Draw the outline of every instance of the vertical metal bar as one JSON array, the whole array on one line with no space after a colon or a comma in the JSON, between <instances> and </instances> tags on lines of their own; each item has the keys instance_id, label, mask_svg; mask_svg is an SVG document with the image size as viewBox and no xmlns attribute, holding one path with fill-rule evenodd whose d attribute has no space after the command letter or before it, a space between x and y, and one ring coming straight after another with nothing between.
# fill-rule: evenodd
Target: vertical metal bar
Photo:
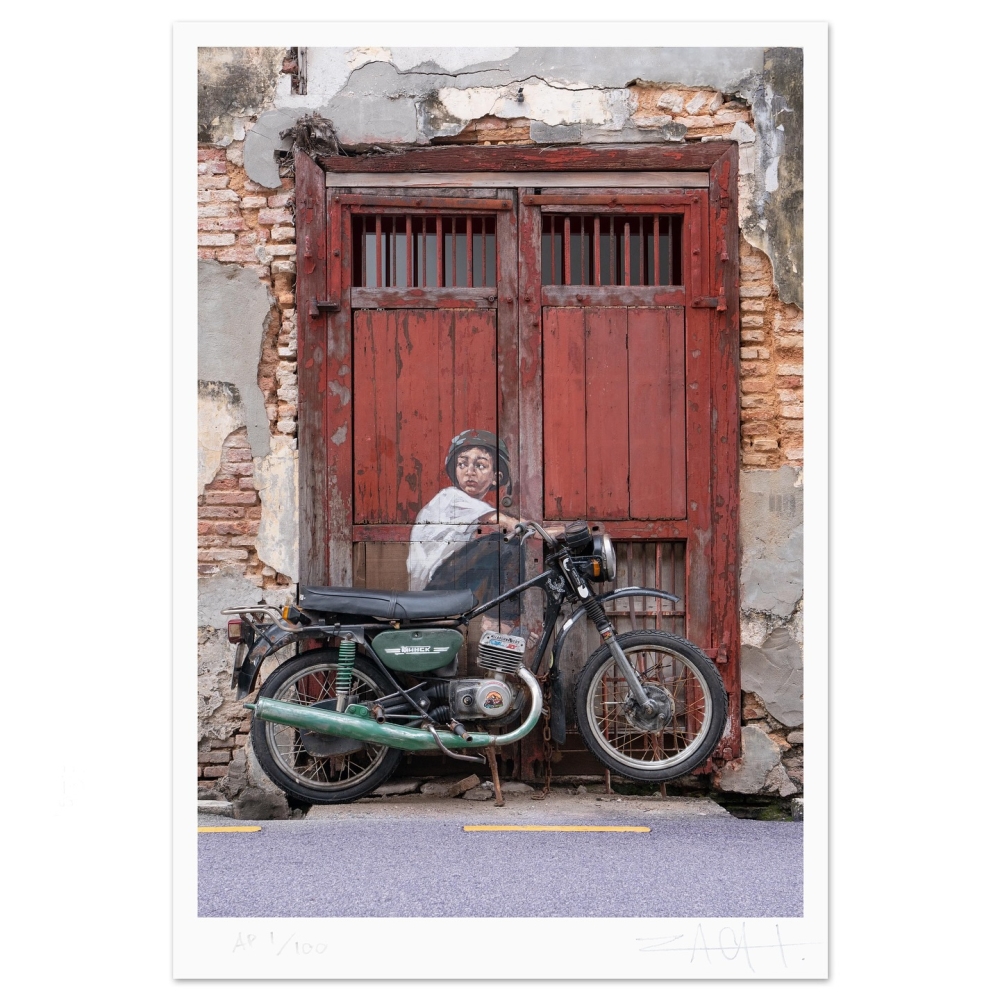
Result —
<instances>
[{"instance_id":1,"label":"vertical metal bar","mask_svg":"<svg viewBox=\"0 0 1000 1000\"><path fill-rule=\"evenodd\" d=\"M381 216L376 214L375 218L376 272L376 287L382 287L383 268L382 259L382 239Z\"/></svg>"},{"instance_id":2,"label":"vertical metal bar","mask_svg":"<svg viewBox=\"0 0 1000 1000\"><path fill-rule=\"evenodd\" d=\"M654 588L660 590L664 589L661 585L662 577L662 543L654 542L655 556L655 581ZM655 627L658 631L662 628L663 610L662 604L663 598L657 598L656 605L656 622Z\"/></svg>"},{"instance_id":3,"label":"vertical metal bar","mask_svg":"<svg viewBox=\"0 0 1000 1000\"><path fill-rule=\"evenodd\" d=\"M624 234L623 268L624 272L624 283L626 286L631 285L631 272L630 265L631 261L630 250L630 223L628 217L625 217L623 234Z\"/></svg>"},{"instance_id":4,"label":"vertical metal bar","mask_svg":"<svg viewBox=\"0 0 1000 1000\"><path fill-rule=\"evenodd\" d=\"M472 215L466 217L466 235L467 239L466 258L467 260L466 287L473 287L473 238Z\"/></svg>"},{"instance_id":5,"label":"vertical metal bar","mask_svg":"<svg viewBox=\"0 0 1000 1000\"><path fill-rule=\"evenodd\" d=\"M601 250L600 246L601 232L601 217L595 214L594 219L594 282L596 286L601 286Z\"/></svg>"},{"instance_id":6,"label":"vertical metal bar","mask_svg":"<svg viewBox=\"0 0 1000 1000\"><path fill-rule=\"evenodd\" d=\"M422 232L421 239L422 243L421 262L421 266L419 278L420 286L427 287L427 216L422 216Z\"/></svg>"},{"instance_id":7,"label":"vertical metal bar","mask_svg":"<svg viewBox=\"0 0 1000 1000\"><path fill-rule=\"evenodd\" d=\"M457 217L451 217L452 240L452 247L451 262L452 270L451 274L453 287L457 286Z\"/></svg>"},{"instance_id":8,"label":"vertical metal bar","mask_svg":"<svg viewBox=\"0 0 1000 1000\"><path fill-rule=\"evenodd\" d=\"M410 215L406 215L406 279L405 283L406 287L411 287L413 274L412 261L412 219Z\"/></svg>"},{"instance_id":9,"label":"vertical metal bar","mask_svg":"<svg viewBox=\"0 0 1000 1000\"><path fill-rule=\"evenodd\" d=\"M654 255L653 272L653 284L658 285L663 284L660 280L660 261L659 230L660 216L656 214L653 218L653 251Z\"/></svg>"},{"instance_id":10,"label":"vertical metal bar","mask_svg":"<svg viewBox=\"0 0 1000 1000\"><path fill-rule=\"evenodd\" d=\"M563 285L570 285L572 273L571 266L571 218L568 214L564 219L563 232L564 230L563 276Z\"/></svg>"},{"instance_id":11,"label":"vertical metal bar","mask_svg":"<svg viewBox=\"0 0 1000 1000\"><path fill-rule=\"evenodd\" d=\"M645 285L650 284L646 279L645 269L644 217L639 215L639 285Z\"/></svg>"},{"instance_id":12,"label":"vertical metal bar","mask_svg":"<svg viewBox=\"0 0 1000 1000\"><path fill-rule=\"evenodd\" d=\"M367 287L367 220L364 216L355 218L355 225L360 231L361 236L360 245L358 249L360 253L361 280L361 287Z\"/></svg>"},{"instance_id":13,"label":"vertical metal bar","mask_svg":"<svg viewBox=\"0 0 1000 1000\"><path fill-rule=\"evenodd\" d=\"M436 237L436 259L437 287L444 287L444 251L443 228L443 217L439 215L435 219Z\"/></svg>"},{"instance_id":14,"label":"vertical metal bar","mask_svg":"<svg viewBox=\"0 0 1000 1000\"><path fill-rule=\"evenodd\" d=\"M487 277L487 217L482 217L481 222L482 238L481 245L482 249L481 258L481 278L483 287L488 284Z\"/></svg>"},{"instance_id":15,"label":"vertical metal bar","mask_svg":"<svg viewBox=\"0 0 1000 1000\"><path fill-rule=\"evenodd\" d=\"M556 230L556 216L549 216L550 240L550 283L557 284L555 273L555 252Z\"/></svg>"}]
</instances>

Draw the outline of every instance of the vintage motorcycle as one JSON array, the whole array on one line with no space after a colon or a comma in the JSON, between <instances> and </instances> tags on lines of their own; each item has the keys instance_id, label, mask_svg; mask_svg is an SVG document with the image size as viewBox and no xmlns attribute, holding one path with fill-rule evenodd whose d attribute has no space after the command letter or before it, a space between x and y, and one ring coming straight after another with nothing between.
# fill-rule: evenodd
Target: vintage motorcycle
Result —
<instances>
[{"instance_id":1,"label":"vintage motorcycle","mask_svg":"<svg viewBox=\"0 0 1000 1000\"><path fill-rule=\"evenodd\" d=\"M715 664L695 645L673 634L647 629L617 634L603 604L620 598L653 596L676 602L679 598L664 591L633 587L597 594L593 585L616 578L616 559L612 540L601 528L574 521L560 533L527 520L503 538L518 545L534 534L542 539L545 571L478 606L472 590L381 591L304 585L296 603L280 609L264 605L226 609L229 640L237 645L232 684L241 699L252 691L264 659L294 642L314 647L291 656L269 674L253 704L250 740L262 768L293 802L320 804L349 802L371 793L394 773L405 751L436 751L478 764L486 761L468 751L483 750L496 780L495 748L522 740L544 714L540 670L560 615L565 614L543 677L549 688L549 724L555 743L565 742L565 700L558 659L568 632L585 616L596 628L602 642L579 673L574 698L577 725L588 748L607 768L634 781L659 783L689 773L708 758L722 735L728 699ZM521 635L484 630L470 676L458 676L458 658L470 621L531 588L541 588L545 597L542 630L530 668L525 666L526 640Z\"/></svg>"}]
</instances>

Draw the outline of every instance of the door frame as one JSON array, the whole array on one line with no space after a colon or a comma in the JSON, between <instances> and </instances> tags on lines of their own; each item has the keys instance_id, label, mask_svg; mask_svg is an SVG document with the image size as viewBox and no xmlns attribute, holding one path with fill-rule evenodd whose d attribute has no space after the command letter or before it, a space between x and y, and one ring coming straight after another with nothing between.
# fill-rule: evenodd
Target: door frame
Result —
<instances>
[{"instance_id":1,"label":"door frame","mask_svg":"<svg viewBox=\"0 0 1000 1000\"><path fill-rule=\"evenodd\" d=\"M710 504L688 512L688 565L703 567L703 577L690 579L688 594L689 617L704 615L705 634L692 636L717 663L730 695L729 721L717 755L729 760L740 755L739 590L739 410L738 145L730 140L674 145L543 147L442 147L360 157L311 157L299 150L295 155L296 288L299 406L299 581L350 586L352 570L351 308L345 301L339 191L328 194L327 175L344 175L346 186L360 186L368 175L373 187L415 186L448 184L455 188L512 187L511 174L538 176L576 174L606 173L597 183L589 176L585 186L626 187L658 175L663 186L687 187L691 172L708 173L707 197L701 199L702 246L709 250L688 288L688 349L707 350L711 375L703 433L708 434L704 468L694 472L708 477ZM517 387L522 476L541 476L541 467L527 456L541 452L541 303L517 298L519 347ZM542 512L522 509L522 517L539 518ZM694 614L691 601L708 603Z\"/></svg>"}]
</instances>

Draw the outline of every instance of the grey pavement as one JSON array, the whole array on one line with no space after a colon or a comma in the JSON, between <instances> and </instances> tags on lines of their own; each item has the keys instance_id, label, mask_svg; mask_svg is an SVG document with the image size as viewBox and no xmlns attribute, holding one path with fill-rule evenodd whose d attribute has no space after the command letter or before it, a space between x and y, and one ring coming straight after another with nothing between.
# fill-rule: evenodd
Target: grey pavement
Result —
<instances>
[{"instance_id":1,"label":"grey pavement","mask_svg":"<svg viewBox=\"0 0 1000 1000\"><path fill-rule=\"evenodd\" d=\"M547 801L512 795L503 809L486 802L413 795L312 808L304 819L252 822L199 813L199 825L261 826L259 833L199 834L199 917L533 917L791 917L803 915L802 823L735 819L710 799L571 795L557 788ZM464 832L464 825L648 825L650 833L540 832Z\"/></svg>"}]
</instances>

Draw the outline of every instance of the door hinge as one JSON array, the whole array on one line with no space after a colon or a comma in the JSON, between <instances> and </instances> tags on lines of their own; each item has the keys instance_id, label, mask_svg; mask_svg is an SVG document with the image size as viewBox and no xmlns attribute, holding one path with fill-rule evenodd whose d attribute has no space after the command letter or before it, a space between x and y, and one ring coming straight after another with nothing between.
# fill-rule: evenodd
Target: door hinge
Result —
<instances>
[{"instance_id":1,"label":"door hinge","mask_svg":"<svg viewBox=\"0 0 1000 1000\"><path fill-rule=\"evenodd\" d=\"M321 310L327 310L333 312L337 312L341 309L340 302L336 300L326 301L319 301L314 297L310 297L308 305L308 311L309 315L313 320L318 318Z\"/></svg>"}]
</instances>

